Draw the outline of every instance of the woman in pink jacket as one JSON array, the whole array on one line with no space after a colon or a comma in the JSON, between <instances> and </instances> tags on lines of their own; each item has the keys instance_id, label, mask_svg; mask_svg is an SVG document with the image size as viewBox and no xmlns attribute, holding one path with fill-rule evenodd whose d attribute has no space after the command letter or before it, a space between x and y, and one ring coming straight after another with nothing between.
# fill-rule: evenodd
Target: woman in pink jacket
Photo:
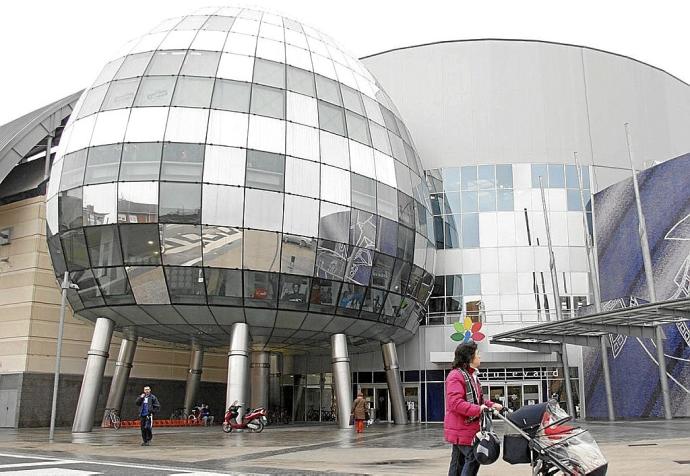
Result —
<instances>
[{"instance_id":1,"label":"woman in pink jacket","mask_svg":"<svg viewBox=\"0 0 690 476\"><path fill-rule=\"evenodd\" d=\"M484 399L477 375L480 364L480 353L475 342L470 341L459 345L456 349L453 367L446 380L446 410L444 422L444 435L446 440L453 445L448 476L473 476L477 474L479 469L479 464L474 458L472 447L474 437L480 428L479 416L486 408L492 408L500 411L503 407L499 404Z\"/></svg>"}]
</instances>

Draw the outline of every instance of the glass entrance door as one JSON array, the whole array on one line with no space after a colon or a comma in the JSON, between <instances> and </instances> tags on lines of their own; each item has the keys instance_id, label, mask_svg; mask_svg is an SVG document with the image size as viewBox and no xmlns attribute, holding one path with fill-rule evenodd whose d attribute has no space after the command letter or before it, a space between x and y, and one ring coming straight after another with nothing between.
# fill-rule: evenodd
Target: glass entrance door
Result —
<instances>
[{"instance_id":1,"label":"glass entrance door","mask_svg":"<svg viewBox=\"0 0 690 476\"><path fill-rule=\"evenodd\" d=\"M507 406L509 409L514 411L517 410L523 406L523 387L522 383L518 384L510 384L510 383L506 385L507 391Z\"/></svg>"}]
</instances>

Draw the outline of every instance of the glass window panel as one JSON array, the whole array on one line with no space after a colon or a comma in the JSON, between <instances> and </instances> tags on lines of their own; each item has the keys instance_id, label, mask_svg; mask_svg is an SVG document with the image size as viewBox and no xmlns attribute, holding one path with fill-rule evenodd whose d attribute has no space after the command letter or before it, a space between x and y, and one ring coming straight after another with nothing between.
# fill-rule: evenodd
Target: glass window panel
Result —
<instances>
[{"instance_id":1,"label":"glass window panel","mask_svg":"<svg viewBox=\"0 0 690 476\"><path fill-rule=\"evenodd\" d=\"M250 187L276 191L283 191L284 187L285 167L285 156L266 152L250 150L247 153L245 186Z\"/></svg>"},{"instance_id":2,"label":"glass window panel","mask_svg":"<svg viewBox=\"0 0 690 476\"><path fill-rule=\"evenodd\" d=\"M583 187L585 189L590 189L590 180L589 167L587 166L581 166L581 171Z\"/></svg>"},{"instance_id":3,"label":"glass window panel","mask_svg":"<svg viewBox=\"0 0 690 476\"><path fill-rule=\"evenodd\" d=\"M466 274L462 275L463 293L465 296L474 295L481 295L481 282L479 274Z\"/></svg>"},{"instance_id":4,"label":"glass window panel","mask_svg":"<svg viewBox=\"0 0 690 476\"><path fill-rule=\"evenodd\" d=\"M547 164L532 164L531 168L532 188L539 188L540 186L539 177L542 177L542 180L544 188L548 188L548 183Z\"/></svg>"},{"instance_id":5,"label":"glass window panel","mask_svg":"<svg viewBox=\"0 0 690 476\"><path fill-rule=\"evenodd\" d=\"M414 255L414 243L415 235L414 231L403 226L399 226L398 231L397 256L407 261L412 262Z\"/></svg>"},{"instance_id":6,"label":"glass window panel","mask_svg":"<svg viewBox=\"0 0 690 476\"><path fill-rule=\"evenodd\" d=\"M463 289L462 288L462 275L446 275L445 278L445 296L462 296Z\"/></svg>"},{"instance_id":7,"label":"glass window panel","mask_svg":"<svg viewBox=\"0 0 690 476\"><path fill-rule=\"evenodd\" d=\"M112 79L121 65L125 58L119 58L106 64L99 74L94 83L95 85L99 85Z\"/></svg>"},{"instance_id":8,"label":"glass window panel","mask_svg":"<svg viewBox=\"0 0 690 476\"><path fill-rule=\"evenodd\" d=\"M159 217L160 223L200 223L201 194L201 184L187 183L160 182Z\"/></svg>"},{"instance_id":9,"label":"glass window panel","mask_svg":"<svg viewBox=\"0 0 690 476\"><path fill-rule=\"evenodd\" d=\"M285 192L292 193L317 198L320 196L320 164L291 157L286 157L285 184Z\"/></svg>"},{"instance_id":10,"label":"glass window panel","mask_svg":"<svg viewBox=\"0 0 690 476\"><path fill-rule=\"evenodd\" d=\"M565 165L565 169L566 187L570 189L578 189L579 187L577 168L575 165Z\"/></svg>"},{"instance_id":11,"label":"glass window panel","mask_svg":"<svg viewBox=\"0 0 690 476\"><path fill-rule=\"evenodd\" d=\"M375 215L364 211L353 209L351 213L350 243L359 247L370 249L376 248L376 229L377 219Z\"/></svg>"},{"instance_id":12,"label":"glass window panel","mask_svg":"<svg viewBox=\"0 0 690 476\"><path fill-rule=\"evenodd\" d=\"M567 190L567 203L568 211L582 211L581 201L580 190L576 189L577 190Z\"/></svg>"},{"instance_id":13,"label":"glass window panel","mask_svg":"<svg viewBox=\"0 0 690 476\"><path fill-rule=\"evenodd\" d=\"M91 259L91 267L116 266L122 265L122 254L120 250L120 238L114 225L107 226L90 226L83 229L86 236L86 241Z\"/></svg>"},{"instance_id":14,"label":"glass window panel","mask_svg":"<svg viewBox=\"0 0 690 476\"><path fill-rule=\"evenodd\" d=\"M355 112L360 115L365 115L364 107L362 102L361 97L359 92L345 85L341 85L341 90L344 104L345 108Z\"/></svg>"},{"instance_id":15,"label":"glass window panel","mask_svg":"<svg viewBox=\"0 0 690 476\"><path fill-rule=\"evenodd\" d=\"M399 132L395 118L392 112L385 107L380 105L381 110L384 120L386 127L393 132L399 135Z\"/></svg>"},{"instance_id":16,"label":"glass window panel","mask_svg":"<svg viewBox=\"0 0 690 476\"><path fill-rule=\"evenodd\" d=\"M83 222L84 226L97 225L112 224L117 222L117 212L116 183L87 186L83 187Z\"/></svg>"},{"instance_id":17,"label":"glass window panel","mask_svg":"<svg viewBox=\"0 0 690 476\"><path fill-rule=\"evenodd\" d=\"M85 307L105 305L103 300L97 283L91 270L85 270L72 273L71 279L79 288L77 292L82 301L82 302Z\"/></svg>"},{"instance_id":18,"label":"glass window panel","mask_svg":"<svg viewBox=\"0 0 690 476\"><path fill-rule=\"evenodd\" d=\"M414 217L415 215L415 203L413 199L409 196L405 194L398 190L398 214L400 223L408 226L414 229L415 223Z\"/></svg>"},{"instance_id":19,"label":"glass window panel","mask_svg":"<svg viewBox=\"0 0 690 476\"><path fill-rule=\"evenodd\" d=\"M204 145L200 144L165 143L163 150L161 173L161 180L169 180L197 182L201 181L204 152Z\"/></svg>"},{"instance_id":20,"label":"glass window panel","mask_svg":"<svg viewBox=\"0 0 690 476\"><path fill-rule=\"evenodd\" d=\"M363 117L349 111L346 111L346 118L347 122L348 136L352 139L371 146L371 139L369 135L368 121Z\"/></svg>"},{"instance_id":21,"label":"glass window panel","mask_svg":"<svg viewBox=\"0 0 690 476\"><path fill-rule=\"evenodd\" d=\"M239 112L249 112L249 107L251 84L247 83L229 80L217 79L215 83L215 89L213 95L212 106L213 108Z\"/></svg>"},{"instance_id":22,"label":"glass window panel","mask_svg":"<svg viewBox=\"0 0 690 476\"><path fill-rule=\"evenodd\" d=\"M435 216L437 216L445 213L445 195L441 193L437 194L431 194L430 198L432 214Z\"/></svg>"},{"instance_id":23,"label":"glass window panel","mask_svg":"<svg viewBox=\"0 0 690 476\"><path fill-rule=\"evenodd\" d=\"M479 247L479 215L476 213L462 215L462 229L461 233L463 248L474 248Z\"/></svg>"},{"instance_id":24,"label":"glass window panel","mask_svg":"<svg viewBox=\"0 0 690 476\"><path fill-rule=\"evenodd\" d=\"M245 189L245 196L244 226L248 228L277 231L281 231L283 216L283 194L270 191L250 189Z\"/></svg>"},{"instance_id":25,"label":"glass window panel","mask_svg":"<svg viewBox=\"0 0 690 476\"><path fill-rule=\"evenodd\" d=\"M446 191L459 191L461 186L460 181L460 167L447 167L442 169L441 168L441 172L443 181L443 189Z\"/></svg>"},{"instance_id":26,"label":"glass window panel","mask_svg":"<svg viewBox=\"0 0 690 476\"><path fill-rule=\"evenodd\" d=\"M119 176L120 180L130 181L141 180L158 180L159 176L160 164L162 152L162 143L129 143L124 145Z\"/></svg>"},{"instance_id":27,"label":"glass window panel","mask_svg":"<svg viewBox=\"0 0 690 476\"><path fill-rule=\"evenodd\" d=\"M460 215L451 215L444 217L443 222L444 232L443 230L444 240L444 248L447 249L460 248L460 234L459 223Z\"/></svg>"},{"instance_id":28,"label":"glass window panel","mask_svg":"<svg viewBox=\"0 0 690 476\"><path fill-rule=\"evenodd\" d=\"M253 82L256 83L283 89L285 88L285 66L284 64L257 58L255 62L254 69Z\"/></svg>"},{"instance_id":29,"label":"glass window panel","mask_svg":"<svg viewBox=\"0 0 690 476\"><path fill-rule=\"evenodd\" d=\"M444 222L443 218L439 216L440 217L434 217L433 222L434 222L433 226L434 232L434 240L436 249L444 249Z\"/></svg>"},{"instance_id":30,"label":"glass window panel","mask_svg":"<svg viewBox=\"0 0 690 476\"><path fill-rule=\"evenodd\" d=\"M262 115L278 119L285 119L285 91L280 89L258 85L254 85L252 89L250 113Z\"/></svg>"},{"instance_id":31,"label":"glass window panel","mask_svg":"<svg viewBox=\"0 0 690 476\"><path fill-rule=\"evenodd\" d=\"M60 236L62 243L66 265L68 270L82 269L89 267L89 259L84 235L81 228L63 232Z\"/></svg>"},{"instance_id":32,"label":"glass window panel","mask_svg":"<svg viewBox=\"0 0 690 476\"><path fill-rule=\"evenodd\" d=\"M391 149L388 135L385 129L381 126L377 124L370 121L370 126L371 138L373 147L387 154L391 154Z\"/></svg>"},{"instance_id":33,"label":"glass window panel","mask_svg":"<svg viewBox=\"0 0 690 476\"><path fill-rule=\"evenodd\" d=\"M122 149L122 144L109 145L94 147L88 149L88 156L85 176L84 181L85 184L92 184L118 180L117 179Z\"/></svg>"},{"instance_id":34,"label":"glass window panel","mask_svg":"<svg viewBox=\"0 0 690 476\"><path fill-rule=\"evenodd\" d=\"M477 167L473 166L467 166L461 168L461 190L471 190L473 191L478 189L477 178Z\"/></svg>"},{"instance_id":35,"label":"glass window panel","mask_svg":"<svg viewBox=\"0 0 690 476\"><path fill-rule=\"evenodd\" d=\"M202 268L190 267L182 267L164 266L171 304L206 304L206 299L204 281L204 277Z\"/></svg>"},{"instance_id":36,"label":"glass window panel","mask_svg":"<svg viewBox=\"0 0 690 476\"><path fill-rule=\"evenodd\" d=\"M377 228L377 250L392 256L396 256L397 252L398 232L398 224L394 221L387 219L383 217L379 217L379 222Z\"/></svg>"},{"instance_id":37,"label":"glass window panel","mask_svg":"<svg viewBox=\"0 0 690 476\"><path fill-rule=\"evenodd\" d=\"M351 189L351 198L352 206L372 213L376 213L376 181L372 179L354 173L350 175Z\"/></svg>"},{"instance_id":38,"label":"glass window panel","mask_svg":"<svg viewBox=\"0 0 690 476\"><path fill-rule=\"evenodd\" d=\"M504 190L497 190L497 211L513 211L514 207L513 190L508 189Z\"/></svg>"},{"instance_id":39,"label":"glass window panel","mask_svg":"<svg viewBox=\"0 0 690 476\"><path fill-rule=\"evenodd\" d=\"M395 263L395 259L393 257L380 253L376 253L371 278L371 285L379 288L388 289L390 285Z\"/></svg>"},{"instance_id":40,"label":"glass window panel","mask_svg":"<svg viewBox=\"0 0 690 476\"><path fill-rule=\"evenodd\" d=\"M156 51L150 63L146 72L147 75L177 75L180 69L182 62L185 57L186 51L165 50L167 51Z\"/></svg>"},{"instance_id":41,"label":"glass window panel","mask_svg":"<svg viewBox=\"0 0 690 476\"><path fill-rule=\"evenodd\" d=\"M111 83L102 105L101 110L108 110L131 107L139 84L140 78L134 78L125 80L115 81Z\"/></svg>"},{"instance_id":42,"label":"glass window panel","mask_svg":"<svg viewBox=\"0 0 690 476\"><path fill-rule=\"evenodd\" d=\"M273 232L253 230L245 230L244 250L244 255L243 268L261 271L279 271L280 261L281 243L280 234Z\"/></svg>"},{"instance_id":43,"label":"glass window panel","mask_svg":"<svg viewBox=\"0 0 690 476\"><path fill-rule=\"evenodd\" d=\"M350 246L345 273L345 280L354 283L365 286L369 285L374 255L374 251L371 249Z\"/></svg>"},{"instance_id":44,"label":"glass window panel","mask_svg":"<svg viewBox=\"0 0 690 476\"><path fill-rule=\"evenodd\" d=\"M132 266L126 268L127 273L132 290L137 304L169 304L170 302L163 269L161 266Z\"/></svg>"},{"instance_id":45,"label":"glass window panel","mask_svg":"<svg viewBox=\"0 0 690 476\"><path fill-rule=\"evenodd\" d=\"M347 263L348 251L348 245L327 240L319 240L317 251L315 271L314 275L324 278L342 280L344 276Z\"/></svg>"},{"instance_id":46,"label":"glass window panel","mask_svg":"<svg viewBox=\"0 0 690 476\"><path fill-rule=\"evenodd\" d=\"M190 50L186 56L180 72L181 75L214 77L216 73L220 57L220 52L198 51Z\"/></svg>"},{"instance_id":47,"label":"glass window panel","mask_svg":"<svg viewBox=\"0 0 690 476\"><path fill-rule=\"evenodd\" d=\"M202 244L204 265L206 266L228 268L242 268L242 260L243 232L241 228L237 228L224 226L203 226Z\"/></svg>"},{"instance_id":48,"label":"glass window panel","mask_svg":"<svg viewBox=\"0 0 690 476\"><path fill-rule=\"evenodd\" d=\"M321 202L320 211L319 237L340 242L348 242L349 230L350 208L326 202Z\"/></svg>"},{"instance_id":49,"label":"glass window panel","mask_svg":"<svg viewBox=\"0 0 690 476\"><path fill-rule=\"evenodd\" d=\"M334 312L341 285L340 282L319 278L314 278L312 281L312 285L310 297L310 310L316 312L329 313Z\"/></svg>"},{"instance_id":50,"label":"glass window panel","mask_svg":"<svg viewBox=\"0 0 690 476\"><path fill-rule=\"evenodd\" d=\"M83 184L87 153L87 149L84 149L75 153L66 155L63 160L62 175L60 181L60 191L67 190L79 186Z\"/></svg>"},{"instance_id":51,"label":"glass window panel","mask_svg":"<svg viewBox=\"0 0 690 476\"><path fill-rule=\"evenodd\" d=\"M495 169L494 165L480 165L477 169L477 185L480 190L485 189L491 189L496 188L496 182Z\"/></svg>"},{"instance_id":52,"label":"glass window panel","mask_svg":"<svg viewBox=\"0 0 690 476\"><path fill-rule=\"evenodd\" d=\"M235 19L234 17L226 16L211 16L208 20L203 26L203 30L214 31L228 31L230 30Z\"/></svg>"},{"instance_id":53,"label":"glass window panel","mask_svg":"<svg viewBox=\"0 0 690 476\"><path fill-rule=\"evenodd\" d=\"M316 255L316 248L317 240L307 237L295 235L283 234L282 239L281 268L282 273L309 275L313 275Z\"/></svg>"},{"instance_id":54,"label":"glass window panel","mask_svg":"<svg viewBox=\"0 0 690 476\"><path fill-rule=\"evenodd\" d=\"M238 270L234 270L205 268L204 272L207 296L209 305L236 305L241 306L243 302L242 297L242 271Z\"/></svg>"},{"instance_id":55,"label":"glass window panel","mask_svg":"<svg viewBox=\"0 0 690 476\"><path fill-rule=\"evenodd\" d=\"M478 196L477 192L473 191L463 191L462 194L462 212L474 212L478 211Z\"/></svg>"},{"instance_id":56,"label":"glass window panel","mask_svg":"<svg viewBox=\"0 0 690 476\"><path fill-rule=\"evenodd\" d=\"M125 223L153 223L157 222L158 202L158 185L154 182L122 182L118 184L118 222Z\"/></svg>"},{"instance_id":57,"label":"glass window panel","mask_svg":"<svg viewBox=\"0 0 690 476\"><path fill-rule=\"evenodd\" d=\"M134 304L135 302L124 267L110 267L112 268L96 269L93 270L95 277L99 284L103 296L107 305Z\"/></svg>"},{"instance_id":58,"label":"glass window panel","mask_svg":"<svg viewBox=\"0 0 690 476\"><path fill-rule=\"evenodd\" d=\"M340 94L340 89L337 82L317 74L316 76L315 74L316 82L317 97L322 100L327 101L333 104L342 105L342 100Z\"/></svg>"},{"instance_id":59,"label":"glass window panel","mask_svg":"<svg viewBox=\"0 0 690 476\"><path fill-rule=\"evenodd\" d=\"M283 230L286 233L305 236L318 236L319 209L319 201L315 199L291 195L286 195L285 200Z\"/></svg>"},{"instance_id":60,"label":"glass window panel","mask_svg":"<svg viewBox=\"0 0 690 476\"><path fill-rule=\"evenodd\" d=\"M496 188L501 189L507 188L512 189L513 187L513 182L512 165L496 165Z\"/></svg>"},{"instance_id":61,"label":"glass window panel","mask_svg":"<svg viewBox=\"0 0 690 476\"><path fill-rule=\"evenodd\" d=\"M363 303L366 291L366 287L348 283L344 283L342 286L341 293L338 302L338 312L345 315L357 316Z\"/></svg>"},{"instance_id":62,"label":"glass window panel","mask_svg":"<svg viewBox=\"0 0 690 476\"><path fill-rule=\"evenodd\" d=\"M397 190L389 186L379 182L377 182L377 192L378 214L396 221L398 216Z\"/></svg>"},{"instance_id":63,"label":"glass window panel","mask_svg":"<svg viewBox=\"0 0 690 476\"><path fill-rule=\"evenodd\" d=\"M203 181L207 182L230 185L245 185L246 150L237 148L219 146L207 145L205 155L203 167Z\"/></svg>"},{"instance_id":64,"label":"glass window panel","mask_svg":"<svg viewBox=\"0 0 690 476\"><path fill-rule=\"evenodd\" d=\"M160 250L158 225L154 224L140 224L136 225L128 224L121 224L119 225L123 256L125 264L160 264Z\"/></svg>"},{"instance_id":65,"label":"glass window panel","mask_svg":"<svg viewBox=\"0 0 690 476\"><path fill-rule=\"evenodd\" d=\"M366 295L362 308L362 313L361 315L363 318L376 320L378 316L382 311L386 296L386 291L382 289L369 288Z\"/></svg>"},{"instance_id":66,"label":"glass window panel","mask_svg":"<svg viewBox=\"0 0 690 476\"><path fill-rule=\"evenodd\" d=\"M440 204L443 204L443 214L456 214L461 213L462 209L461 208L462 199L461 201L461 192L447 192L444 194L439 194L438 196Z\"/></svg>"},{"instance_id":67,"label":"glass window panel","mask_svg":"<svg viewBox=\"0 0 690 476\"><path fill-rule=\"evenodd\" d=\"M108 88L108 83L100 86L90 89L81 106L77 118L81 118L97 112L100 108Z\"/></svg>"},{"instance_id":68,"label":"glass window panel","mask_svg":"<svg viewBox=\"0 0 690 476\"><path fill-rule=\"evenodd\" d=\"M166 106L170 105L177 78L168 76L151 76L143 78L134 103L135 106Z\"/></svg>"},{"instance_id":69,"label":"glass window panel","mask_svg":"<svg viewBox=\"0 0 690 476\"><path fill-rule=\"evenodd\" d=\"M306 309L308 305L308 297L311 283L309 278L301 276L289 275L282 275L280 283L281 288L279 302L279 307L290 309Z\"/></svg>"},{"instance_id":70,"label":"glass window panel","mask_svg":"<svg viewBox=\"0 0 690 476\"><path fill-rule=\"evenodd\" d=\"M565 181L564 168L562 164L548 164L549 188L565 188Z\"/></svg>"},{"instance_id":71,"label":"glass window panel","mask_svg":"<svg viewBox=\"0 0 690 476\"><path fill-rule=\"evenodd\" d=\"M172 106L202 107L205 108L209 107L214 86L214 80L210 78L188 77L180 76L177 82L172 102Z\"/></svg>"},{"instance_id":72,"label":"glass window panel","mask_svg":"<svg viewBox=\"0 0 690 476\"><path fill-rule=\"evenodd\" d=\"M197 225L167 224L161 224L159 225L162 260L163 264L168 265L194 266L201 264L201 227Z\"/></svg>"},{"instance_id":73,"label":"glass window panel","mask_svg":"<svg viewBox=\"0 0 690 476\"><path fill-rule=\"evenodd\" d=\"M323 101L318 101L319 119L319 127L330 132L343 136L345 136L345 122L343 114L343 109Z\"/></svg>"},{"instance_id":74,"label":"glass window panel","mask_svg":"<svg viewBox=\"0 0 690 476\"><path fill-rule=\"evenodd\" d=\"M146 52L127 56L114 78L115 79L121 79L130 78L138 76L142 76L147 67L154 52Z\"/></svg>"},{"instance_id":75,"label":"glass window panel","mask_svg":"<svg viewBox=\"0 0 690 476\"><path fill-rule=\"evenodd\" d=\"M234 187L222 185L217 185L203 184L203 194L202 223L206 224L232 226L242 226L242 222L244 207L244 189L240 187Z\"/></svg>"},{"instance_id":76,"label":"glass window panel","mask_svg":"<svg viewBox=\"0 0 690 476\"><path fill-rule=\"evenodd\" d=\"M496 211L496 190L483 190L478 192L479 206L479 211Z\"/></svg>"},{"instance_id":77,"label":"glass window panel","mask_svg":"<svg viewBox=\"0 0 690 476\"><path fill-rule=\"evenodd\" d=\"M315 98L314 74L312 72L290 66L287 66L287 88L292 91L307 95Z\"/></svg>"},{"instance_id":78,"label":"glass window panel","mask_svg":"<svg viewBox=\"0 0 690 476\"><path fill-rule=\"evenodd\" d=\"M321 165L321 198L326 200L344 205L350 205L350 185L349 183L350 173L346 171L333 167Z\"/></svg>"},{"instance_id":79,"label":"glass window panel","mask_svg":"<svg viewBox=\"0 0 690 476\"><path fill-rule=\"evenodd\" d=\"M261 272L257 271L244 271L244 277L245 305L252 307L268 307L273 308L277 306L277 302L278 274L274 273Z\"/></svg>"}]
</instances>

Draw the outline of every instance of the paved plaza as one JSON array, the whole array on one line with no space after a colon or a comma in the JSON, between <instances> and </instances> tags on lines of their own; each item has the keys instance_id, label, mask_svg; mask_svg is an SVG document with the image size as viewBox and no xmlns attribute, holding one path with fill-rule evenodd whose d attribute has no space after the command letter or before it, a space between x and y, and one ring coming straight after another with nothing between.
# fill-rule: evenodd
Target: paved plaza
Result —
<instances>
[{"instance_id":1,"label":"paved plaza","mask_svg":"<svg viewBox=\"0 0 690 476\"><path fill-rule=\"evenodd\" d=\"M99 474L116 475L146 474L151 475L273 474L304 475L329 474L349 475L380 474L438 475L447 473L450 452L443 440L441 424L422 424L403 426L379 424L369 427L364 435L355 435L352 431L338 430L332 425L293 425L270 427L260 434L242 433L223 434L219 426L208 428L156 428L152 447L141 447L139 429L99 430L87 434L73 435L66 429L57 430L54 444L48 443L48 429L0 430L0 474L23 475L54 475L83 476ZM609 475L653 474L676 475L690 475L690 420L669 421L617 422L613 423L589 422L585 424L596 438L609 461ZM531 474L527 465L511 466L501 461L481 469L481 475ZM503 424L497 423L498 434L503 432Z\"/></svg>"}]
</instances>

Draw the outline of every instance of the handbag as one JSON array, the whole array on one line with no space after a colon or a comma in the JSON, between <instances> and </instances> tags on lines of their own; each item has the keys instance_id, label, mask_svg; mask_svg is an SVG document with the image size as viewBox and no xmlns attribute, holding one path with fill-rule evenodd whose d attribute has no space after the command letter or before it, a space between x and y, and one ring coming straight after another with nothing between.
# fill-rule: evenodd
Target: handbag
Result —
<instances>
[{"instance_id":1,"label":"handbag","mask_svg":"<svg viewBox=\"0 0 690 476\"><path fill-rule=\"evenodd\" d=\"M355 421L354 414L352 414L350 415L349 424L350 426L354 425Z\"/></svg>"},{"instance_id":2,"label":"handbag","mask_svg":"<svg viewBox=\"0 0 690 476\"><path fill-rule=\"evenodd\" d=\"M483 411L480 417L480 431L476 434L472 449L476 461L481 465L486 465L491 464L498 460L500 453L500 441L493 429L493 424L490 415L488 411Z\"/></svg>"}]
</instances>

